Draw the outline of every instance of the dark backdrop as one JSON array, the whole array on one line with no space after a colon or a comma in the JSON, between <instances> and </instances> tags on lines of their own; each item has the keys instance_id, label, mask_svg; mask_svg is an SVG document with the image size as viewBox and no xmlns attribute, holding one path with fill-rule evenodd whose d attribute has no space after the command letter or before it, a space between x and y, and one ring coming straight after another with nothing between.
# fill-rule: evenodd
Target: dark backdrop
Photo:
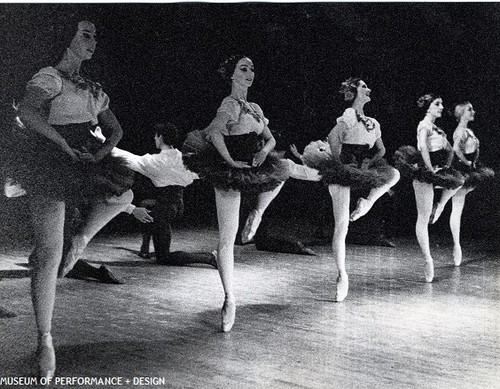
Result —
<instances>
[{"instance_id":1,"label":"dark backdrop","mask_svg":"<svg viewBox=\"0 0 500 389\"><path fill-rule=\"evenodd\" d=\"M4 109L21 96L26 82L38 68L53 40L57 40L58 26L84 19L92 20L98 27L98 48L88 69L94 79L102 83L111 98L111 107L126 131L120 147L140 153L151 150L152 140L149 129L155 120L171 120L185 133L208 125L222 99L230 91L215 73L219 63L231 54L244 53L253 59L256 69L256 79L249 93L249 100L259 103L270 120L270 127L278 141L278 148L285 149L294 142L300 149L310 141L325 138L344 108L342 96L337 93L340 82L351 76L361 76L372 90L372 101L366 107L366 113L380 121L389 159L399 145L416 143L416 127L421 118L415 107L416 99L425 92L433 91L442 95L445 107L451 110L453 102L466 99L472 102L477 113L473 128L482 142L481 153L485 163L498 170L499 77L500 5L495 3L244 3L234 4L181 3L173 4L0 4L1 46L1 102ZM493 184L470 195L464 213L464 234L495 240L499 231L498 179ZM317 186L307 186L291 181L274 206L283 215L297 213L318 215L329 211L327 191ZM378 212L393 228L393 234L412 235L416 211L410 184L403 179L388 206ZM211 189L201 182L187 189L187 222L215 224L213 196ZM1 208L4 219L3 228L11 231L21 211L23 200L2 200ZM446 116L439 122L450 138L456 123L451 116ZM447 232L446 214L435 229ZM296 196L304 200L298 210Z\"/></svg>"}]
</instances>

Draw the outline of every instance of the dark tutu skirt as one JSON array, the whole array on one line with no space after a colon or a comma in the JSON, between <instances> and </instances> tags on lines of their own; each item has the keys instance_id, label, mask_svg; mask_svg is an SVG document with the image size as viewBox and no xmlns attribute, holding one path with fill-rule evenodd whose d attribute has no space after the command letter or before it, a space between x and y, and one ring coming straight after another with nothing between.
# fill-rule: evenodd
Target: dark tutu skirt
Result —
<instances>
[{"instance_id":1,"label":"dark tutu skirt","mask_svg":"<svg viewBox=\"0 0 500 389\"><path fill-rule=\"evenodd\" d=\"M373 188L382 186L391 180L394 174L393 168L389 165L385 159L381 159L371 165L369 169L361 169L363 159L372 157L373 151L366 145L361 145L343 144L340 161L333 158L328 143L321 141L316 141L311 143L304 149L303 158L304 163L308 166L317 169L322 176L322 180L325 185L329 185L333 184L350 187L355 190L362 189L369 190Z\"/></svg>"},{"instance_id":2,"label":"dark tutu skirt","mask_svg":"<svg viewBox=\"0 0 500 389\"><path fill-rule=\"evenodd\" d=\"M6 174L19 183L27 191L28 195L38 195L55 199L76 201L92 199L99 200L121 195L132 187L136 174L126 166L126 162L121 158L108 155L96 164L75 162L53 142L33 131L28 131L20 127L12 128L14 138L12 143L14 149L9 158L9 168ZM95 128L91 123L82 123L62 126L53 126L65 139L72 148L79 150L85 149L93 153L103 145L89 132Z\"/></svg>"},{"instance_id":3,"label":"dark tutu skirt","mask_svg":"<svg viewBox=\"0 0 500 389\"><path fill-rule=\"evenodd\" d=\"M402 146L394 153L394 163L396 168L400 171L402 175L423 182L448 189L455 189L463 185L465 181L464 177L460 171L452 167L448 168L444 168L448 156L446 150L442 150L430 153L431 162L433 166L444 167L436 173L427 170L420 152L414 146Z\"/></svg>"},{"instance_id":4,"label":"dark tutu skirt","mask_svg":"<svg viewBox=\"0 0 500 389\"><path fill-rule=\"evenodd\" d=\"M474 167L465 165L457 156L454 160L452 166L459 171L464 176L465 180L464 187L467 188L474 188L480 185L493 179L495 175L494 171L490 168L485 166L480 162L476 162ZM476 153L463 154L467 160L474 161L476 157Z\"/></svg>"},{"instance_id":5,"label":"dark tutu skirt","mask_svg":"<svg viewBox=\"0 0 500 389\"><path fill-rule=\"evenodd\" d=\"M288 164L274 152L270 152L263 164L255 168L243 169L230 167L223 159L213 145L206 140L206 134L202 131L196 131L189 134L182 148L184 162L187 168L209 182L216 188L226 190L236 190L244 192L260 193L272 190L289 177ZM232 158L236 161L244 161L251 164L254 156L263 146L263 139L255 133L250 133L242 135L225 136L225 143Z\"/></svg>"}]
</instances>

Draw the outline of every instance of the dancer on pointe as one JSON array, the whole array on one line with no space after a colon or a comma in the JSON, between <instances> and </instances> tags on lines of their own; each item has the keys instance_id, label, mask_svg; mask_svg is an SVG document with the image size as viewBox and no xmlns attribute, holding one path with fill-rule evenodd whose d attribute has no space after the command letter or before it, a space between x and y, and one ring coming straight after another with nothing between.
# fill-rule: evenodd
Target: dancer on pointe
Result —
<instances>
[{"instance_id":1,"label":"dancer on pointe","mask_svg":"<svg viewBox=\"0 0 500 389\"><path fill-rule=\"evenodd\" d=\"M366 214L377 200L399 181L400 176L399 172L388 164L383 157L386 151L381 135L380 123L373 118L364 115L364 105L370 101L371 91L365 82L359 78L350 78L341 84L340 93L344 95L344 100L350 103L350 107L345 110L342 116L337 119L337 123L328 136L328 143L320 141L313 142L306 147L303 154L304 163L318 170L331 195L335 223L332 244L333 253L338 270L335 301L342 302L348 294L349 282L345 263L346 255L346 238L350 221L355 221ZM362 189L369 190L368 197L359 199L353 212L349 214L351 189Z\"/></svg>"},{"instance_id":2,"label":"dancer on pointe","mask_svg":"<svg viewBox=\"0 0 500 389\"><path fill-rule=\"evenodd\" d=\"M460 235L461 217L465 202L466 195L473 190L479 185L494 178L494 171L479 162L479 148L480 142L473 132L469 127L469 123L475 120L475 112L471 103L467 101L456 105L454 111L455 116L458 122L458 125L453 134L453 148L455 152L455 156L452 166L462 173L465 178L465 182L462 188L459 189L452 198L452 210L450 216L450 228L452 233L454 245L453 256L455 266L459 266L462 262L462 250L460 242Z\"/></svg>"},{"instance_id":3,"label":"dancer on pointe","mask_svg":"<svg viewBox=\"0 0 500 389\"><path fill-rule=\"evenodd\" d=\"M42 377L53 377L56 366L56 361L51 332L58 269L63 253L63 237L66 203L86 202L91 204L78 242L73 241L73 245L81 243L83 247L98 230L129 205L134 194L129 190L133 183L134 173L124 165L123 161L108 155L122 137L122 129L109 107L109 99L99 84L81 76L80 69L82 62L91 58L96 48L95 25L83 20L71 33L72 40L65 43L66 50L57 64L41 69L28 83L25 96L18 110L24 141L20 143L13 177L28 193L34 233L35 246L32 263L31 291L38 333L38 374ZM96 142L90 132L98 123L109 135L107 143Z\"/></svg>"},{"instance_id":4,"label":"dancer on pointe","mask_svg":"<svg viewBox=\"0 0 500 389\"><path fill-rule=\"evenodd\" d=\"M416 104L425 116L418 126L417 131L417 150L412 146L404 146L398 149L395 154L395 165L404 174L410 174L413 179L413 185L417 207L416 236L425 260L424 272L426 281L430 283L434 278L434 265L429 243L428 225L436 222L441 214L446 204L464 184L464 179L461 173L450 167L454 156L453 148L447 139L445 132L435 125L435 121L442 116L443 106L443 99L437 95L430 93L420 97ZM443 189L439 200L433 207L435 186Z\"/></svg>"},{"instance_id":5,"label":"dancer on pointe","mask_svg":"<svg viewBox=\"0 0 500 389\"><path fill-rule=\"evenodd\" d=\"M199 174L200 178L205 178L214 185L219 228L218 267L225 294L225 298L222 310L222 332L230 331L235 321L236 305L236 298L234 294L234 244L238 228L241 192L258 192L258 209L263 212L279 192L284 182L288 177L288 164L272 153L276 142L268 127L268 120L264 116L262 109L256 104L247 101L248 88L252 86L254 79L254 64L247 56L237 55L228 59L220 66L219 71L224 80L231 84L231 94L223 100L215 118L206 130L197 132L198 136L208 136L209 144L203 147L204 139L189 137L182 150L188 151L184 159L189 169Z\"/></svg>"}]
</instances>

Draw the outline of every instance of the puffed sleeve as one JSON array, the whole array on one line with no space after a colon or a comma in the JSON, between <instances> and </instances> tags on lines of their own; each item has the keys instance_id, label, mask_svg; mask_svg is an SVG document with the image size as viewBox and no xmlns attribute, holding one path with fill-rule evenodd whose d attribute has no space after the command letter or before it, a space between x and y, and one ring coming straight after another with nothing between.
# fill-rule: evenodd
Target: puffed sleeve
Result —
<instances>
[{"instance_id":1,"label":"puffed sleeve","mask_svg":"<svg viewBox=\"0 0 500 389\"><path fill-rule=\"evenodd\" d=\"M347 108L341 117L337 118L337 123L343 122L347 124L348 128L351 128L355 126L358 121L356 115L356 111L352 108Z\"/></svg>"},{"instance_id":2,"label":"puffed sleeve","mask_svg":"<svg viewBox=\"0 0 500 389\"><path fill-rule=\"evenodd\" d=\"M269 120L265 117L263 112L261 108L258 104L254 103L251 103L254 108L257 112L262 119L263 117L263 120L266 126L269 124Z\"/></svg>"},{"instance_id":3,"label":"puffed sleeve","mask_svg":"<svg viewBox=\"0 0 500 389\"><path fill-rule=\"evenodd\" d=\"M426 124L428 123L422 123L422 121L417 130L418 134L419 134L423 131L425 132L427 136L433 135L432 134L432 125Z\"/></svg>"},{"instance_id":4,"label":"puffed sleeve","mask_svg":"<svg viewBox=\"0 0 500 389\"><path fill-rule=\"evenodd\" d=\"M229 97L226 97L222 102L220 107L218 108L217 113L225 113L229 115L231 123L232 122L237 122L240 112L240 108L241 110L239 103L235 100Z\"/></svg>"},{"instance_id":5,"label":"puffed sleeve","mask_svg":"<svg viewBox=\"0 0 500 389\"><path fill-rule=\"evenodd\" d=\"M26 89L31 92L37 94L41 99L45 100L49 100L55 97L61 92L62 88L62 80L57 71L57 70L51 67L47 67L42 69L37 73L36 73L28 83Z\"/></svg>"}]
</instances>

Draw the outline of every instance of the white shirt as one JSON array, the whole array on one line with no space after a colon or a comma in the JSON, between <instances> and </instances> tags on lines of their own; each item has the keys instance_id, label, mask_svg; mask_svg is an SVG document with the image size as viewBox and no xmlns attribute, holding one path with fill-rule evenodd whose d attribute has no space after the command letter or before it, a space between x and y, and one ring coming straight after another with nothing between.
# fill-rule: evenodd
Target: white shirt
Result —
<instances>
[{"instance_id":1,"label":"white shirt","mask_svg":"<svg viewBox=\"0 0 500 389\"><path fill-rule=\"evenodd\" d=\"M157 154L147 154L139 156L124 150L115 147L112 151L112 155L124 158L129 168L151 179L152 183L157 187L162 187L176 185L186 187L199 177L194 173L186 169L182 160L182 153L176 149L162 150Z\"/></svg>"},{"instance_id":2,"label":"white shirt","mask_svg":"<svg viewBox=\"0 0 500 389\"><path fill-rule=\"evenodd\" d=\"M291 179L292 178L300 180L313 181L320 181L322 177L316 169L303 165L297 164L289 159L285 160L288 165Z\"/></svg>"}]
</instances>

